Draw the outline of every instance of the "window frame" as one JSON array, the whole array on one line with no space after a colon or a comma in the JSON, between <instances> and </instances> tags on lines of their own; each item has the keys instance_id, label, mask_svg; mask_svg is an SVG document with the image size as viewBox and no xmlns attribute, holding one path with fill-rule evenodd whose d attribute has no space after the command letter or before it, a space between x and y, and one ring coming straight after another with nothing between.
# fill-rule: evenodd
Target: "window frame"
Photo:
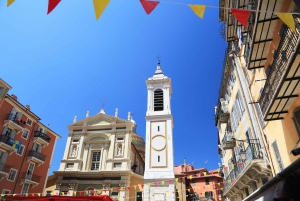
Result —
<instances>
[{"instance_id":1,"label":"window frame","mask_svg":"<svg viewBox=\"0 0 300 201\"><path fill-rule=\"evenodd\" d=\"M155 112L164 111L165 107L164 109L164 91L160 88L158 88L154 90L153 93L153 109ZM159 101L159 103L154 103L157 101ZM161 96L163 97L160 97Z\"/></svg>"},{"instance_id":2,"label":"window frame","mask_svg":"<svg viewBox=\"0 0 300 201\"><path fill-rule=\"evenodd\" d=\"M31 127L32 126L32 121L33 122L30 118L27 118L26 123L27 125ZM29 125L28 121L30 121L31 123Z\"/></svg>"},{"instance_id":3,"label":"window frame","mask_svg":"<svg viewBox=\"0 0 300 201\"><path fill-rule=\"evenodd\" d=\"M7 177L7 179L8 181L15 182L16 176L18 172L19 171L13 168L11 168ZM14 180L9 179L12 171L16 172L15 173L13 179Z\"/></svg>"},{"instance_id":4,"label":"window frame","mask_svg":"<svg viewBox=\"0 0 300 201\"><path fill-rule=\"evenodd\" d=\"M143 191L136 191L135 196L135 201L143 201ZM141 196L138 195L138 193L141 193Z\"/></svg>"},{"instance_id":5,"label":"window frame","mask_svg":"<svg viewBox=\"0 0 300 201\"><path fill-rule=\"evenodd\" d=\"M3 189L2 192L2 194L6 194L10 194L11 190L5 189ZM8 192L9 193L7 193L7 192Z\"/></svg>"},{"instance_id":6,"label":"window frame","mask_svg":"<svg viewBox=\"0 0 300 201\"><path fill-rule=\"evenodd\" d=\"M25 182L24 183L22 187L21 193L24 194L28 193L29 187L30 189L30 184ZM24 192L23 193L24 189L26 183L28 185L27 190L28 191Z\"/></svg>"},{"instance_id":7,"label":"window frame","mask_svg":"<svg viewBox=\"0 0 300 201\"><path fill-rule=\"evenodd\" d=\"M28 129L24 128L24 129L21 136L22 138L27 140L30 132ZM25 137L23 137L24 131L27 131L27 135L25 139Z\"/></svg>"},{"instance_id":8,"label":"window frame","mask_svg":"<svg viewBox=\"0 0 300 201\"><path fill-rule=\"evenodd\" d=\"M22 143L22 145L21 144L16 152L17 155L22 156L24 152L25 148L25 147ZM19 153L19 151L21 147L23 147L23 149L21 153Z\"/></svg>"},{"instance_id":9,"label":"window frame","mask_svg":"<svg viewBox=\"0 0 300 201\"><path fill-rule=\"evenodd\" d=\"M90 166L90 170L95 171L96 170L100 170L100 165L101 157L101 150L93 150L91 153L91 159ZM99 152L100 154L99 158L100 157L98 162L97 160L98 164L98 169L92 169L92 167L93 163L96 163L94 162L93 161L93 154L97 152Z\"/></svg>"}]
</instances>

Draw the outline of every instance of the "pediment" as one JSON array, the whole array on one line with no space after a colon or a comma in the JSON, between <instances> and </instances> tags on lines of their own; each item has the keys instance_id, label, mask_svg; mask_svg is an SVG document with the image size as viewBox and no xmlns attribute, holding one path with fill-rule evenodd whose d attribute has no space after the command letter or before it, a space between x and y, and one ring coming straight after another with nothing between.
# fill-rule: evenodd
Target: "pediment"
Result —
<instances>
[{"instance_id":1,"label":"pediment","mask_svg":"<svg viewBox=\"0 0 300 201\"><path fill-rule=\"evenodd\" d=\"M95 138L91 138L90 141L97 141L102 140L106 140L106 138L104 137L93 137Z\"/></svg>"},{"instance_id":2,"label":"pediment","mask_svg":"<svg viewBox=\"0 0 300 201\"><path fill-rule=\"evenodd\" d=\"M113 123L114 121L108 118L100 117L101 118L97 118L92 120L88 122L87 121L87 125L91 126L104 125L108 125Z\"/></svg>"}]
</instances>

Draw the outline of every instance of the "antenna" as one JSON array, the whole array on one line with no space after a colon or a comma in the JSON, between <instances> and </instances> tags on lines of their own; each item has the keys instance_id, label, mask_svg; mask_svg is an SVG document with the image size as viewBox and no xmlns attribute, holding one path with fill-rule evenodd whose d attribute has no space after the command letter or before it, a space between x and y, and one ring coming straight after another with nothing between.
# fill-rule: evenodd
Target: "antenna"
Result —
<instances>
[{"instance_id":1,"label":"antenna","mask_svg":"<svg viewBox=\"0 0 300 201\"><path fill-rule=\"evenodd\" d=\"M106 100L106 98L103 98L102 103L102 108L104 108Z\"/></svg>"},{"instance_id":2,"label":"antenna","mask_svg":"<svg viewBox=\"0 0 300 201\"><path fill-rule=\"evenodd\" d=\"M207 159L204 160L205 166L206 170L207 169L207 165L208 161Z\"/></svg>"}]
</instances>

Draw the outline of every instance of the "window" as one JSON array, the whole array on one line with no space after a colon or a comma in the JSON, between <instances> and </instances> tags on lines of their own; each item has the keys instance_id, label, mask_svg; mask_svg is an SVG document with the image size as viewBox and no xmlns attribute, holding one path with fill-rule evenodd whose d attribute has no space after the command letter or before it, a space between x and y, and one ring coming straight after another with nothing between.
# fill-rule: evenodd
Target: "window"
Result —
<instances>
[{"instance_id":1,"label":"window","mask_svg":"<svg viewBox=\"0 0 300 201\"><path fill-rule=\"evenodd\" d=\"M160 126L158 126L158 131L160 131Z\"/></svg>"},{"instance_id":2,"label":"window","mask_svg":"<svg viewBox=\"0 0 300 201\"><path fill-rule=\"evenodd\" d=\"M67 168L73 168L74 167L74 163L67 163Z\"/></svg>"},{"instance_id":3,"label":"window","mask_svg":"<svg viewBox=\"0 0 300 201\"><path fill-rule=\"evenodd\" d=\"M32 125L32 121L28 118L26 122L27 125L31 126Z\"/></svg>"},{"instance_id":4,"label":"window","mask_svg":"<svg viewBox=\"0 0 300 201\"><path fill-rule=\"evenodd\" d=\"M22 190L22 194L24 194L28 193L29 185L28 183L24 183L23 186Z\"/></svg>"},{"instance_id":5,"label":"window","mask_svg":"<svg viewBox=\"0 0 300 201\"><path fill-rule=\"evenodd\" d=\"M207 191L209 192L205 192L205 196L206 198L211 197L213 197L213 195L212 191Z\"/></svg>"},{"instance_id":6,"label":"window","mask_svg":"<svg viewBox=\"0 0 300 201\"><path fill-rule=\"evenodd\" d=\"M195 177L193 180L192 178L192 186L195 186L196 184L195 179L196 181Z\"/></svg>"},{"instance_id":7,"label":"window","mask_svg":"<svg viewBox=\"0 0 300 201\"><path fill-rule=\"evenodd\" d=\"M22 138L27 139L28 137L29 131L26 129L24 129L22 134Z\"/></svg>"},{"instance_id":8,"label":"window","mask_svg":"<svg viewBox=\"0 0 300 201\"><path fill-rule=\"evenodd\" d=\"M9 136L10 136L11 132L12 134L12 129L7 127L5 127L3 131L2 135Z\"/></svg>"},{"instance_id":9,"label":"window","mask_svg":"<svg viewBox=\"0 0 300 201\"><path fill-rule=\"evenodd\" d=\"M123 163L114 163L114 168L121 168L121 164Z\"/></svg>"},{"instance_id":10,"label":"window","mask_svg":"<svg viewBox=\"0 0 300 201\"><path fill-rule=\"evenodd\" d=\"M4 189L3 188L2 194L10 194L10 190Z\"/></svg>"},{"instance_id":11,"label":"window","mask_svg":"<svg viewBox=\"0 0 300 201\"><path fill-rule=\"evenodd\" d=\"M143 192L136 192L136 201L142 201L143 199Z\"/></svg>"},{"instance_id":12,"label":"window","mask_svg":"<svg viewBox=\"0 0 300 201\"><path fill-rule=\"evenodd\" d=\"M249 191L247 187L246 186L245 191L246 197L250 196L249 195Z\"/></svg>"},{"instance_id":13,"label":"window","mask_svg":"<svg viewBox=\"0 0 300 201\"><path fill-rule=\"evenodd\" d=\"M209 179L207 177L205 180L205 185L209 185Z\"/></svg>"},{"instance_id":14,"label":"window","mask_svg":"<svg viewBox=\"0 0 300 201\"><path fill-rule=\"evenodd\" d=\"M99 150L98 152L94 152L92 153L92 157L91 170L99 170L100 159L101 153Z\"/></svg>"},{"instance_id":15,"label":"window","mask_svg":"<svg viewBox=\"0 0 300 201\"><path fill-rule=\"evenodd\" d=\"M160 156L158 156L158 162L160 162Z\"/></svg>"},{"instance_id":16,"label":"window","mask_svg":"<svg viewBox=\"0 0 300 201\"><path fill-rule=\"evenodd\" d=\"M19 146L19 147L17 151L17 154L22 156L24 149L25 148L24 145L23 145Z\"/></svg>"},{"instance_id":17,"label":"window","mask_svg":"<svg viewBox=\"0 0 300 201\"><path fill-rule=\"evenodd\" d=\"M231 117L232 127L234 131L235 131L238 125L238 121L237 116L235 109L235 105L233 105L231 113Z\"/></svg>"},{"instance_id":18,"label":"window","mask_svg":"<svg viewBox=\"0 0 300 201\"><path fill-rule=\"evenodd\" d=\"M299 137L300 135L300 107L296 109L293 113L293 118L296 128L298 132Z\"/></svg>"},{"instance_id":19,"label":"window","mask_svg":"<svg viewBox=\"0 0 300 201\"><path fill-rule=\"evenodd\" d=\"M229 77L229 81L231 88L233 88L235 81L235 76L233 70L232 68L232 70Z\"/></svg>"},{"instance_id":20,"label":"window","mask_svg":"<svg viewBox=\"0 0 300 201\"><path fill-rule=\"evenodd\" d=\"M154 111L162 111L164 109L163 106L164 102L163 101L163 91L160 89L158 89L154 91Z\"/></svg>"},{"instance_id":21,"label":"window","mask_svg":"<svg viewBox=\"0 0 300 201\"><path fill-rule=\"evenodd\" d=\"M225 96L227 101L230 102L231 96L231 90L229 85L227 86L226 95Z\"/></svg>"},{"instance_id":22,"label":"window","mask_svg":"<svg viewBox=\"0 0 300 201\"><path fill-rule=\"evenodd\" d=\"M125 139L123 138L117 138L117 141L123 141Z\"/></svg>"},{"instance_id":23,"label":"window","mask_svg":"<svg viewBox=\"0 0 300 201\"><path fill-rule=\"evenodd\" d=\"M242 115L245 109L244 110L244 105L239 92L238 91L236 98L236 102L237 108L240 114L240 117L242 117Z\"/></svg>"},{"instance_id":24,"label":"window","mask_svg":"<svg viewBox=\"0 0 300 201\"><path fill-rule=\"evenodd\" d=\"M17 170L13 169L10 169L9 176L8 174L7 180L12 181L14 181L17 173Z\"/></svg>"},{"instance_id":25,"label":"window","mask_svg":"<svg viewBox=\"0 0 300 201\"><path fill-rule=\"evenodd\" d=\"M34 165L34 163L30 163L28 167L27 173L25 177L26 179L31 180L34 170L35 163Z\"/></svg>"},{"instance_id":26,"label":"window","mask_svg":"<svg viewBox=\"0 0 300 201\"><path fill-rule=\"evenodd\" d=\"M280 171L281 171L285 168L284 167L282 163L281 156L278 148L277 141L274 141L272 144L272 146L274 150L275 155L278 165Z\"/></svg>"},{"instance_id":27,"label":"window","mask_svg":"<svg viewBox=\"0 0 300 201\"><path fill-rule=\"evenodd\" d=\"M42 149L42 145L39 144L35 142L33 146L33 149L32 150L37 152L40 153L41 153Z\"/></svg>"},{"instance_id":28,"label":"window","mask_svg":"<svg viewBox=\"0 0 300 201\"><path fill-rule=\"evenodd\" d=\"M80 142L79 141L78 139L75 139L71 142L76 143Z\"/></svg>"},{"instance_id":29,"label":"window","mask_svg":"<svg viewBox=\"0 0 300 201\"><path fill-rule=\"evenodd\" d=\"M115 198L118 197L119 193L117 192L112 192L111 195L111 197Z\"/></svg>"}]
</instances>

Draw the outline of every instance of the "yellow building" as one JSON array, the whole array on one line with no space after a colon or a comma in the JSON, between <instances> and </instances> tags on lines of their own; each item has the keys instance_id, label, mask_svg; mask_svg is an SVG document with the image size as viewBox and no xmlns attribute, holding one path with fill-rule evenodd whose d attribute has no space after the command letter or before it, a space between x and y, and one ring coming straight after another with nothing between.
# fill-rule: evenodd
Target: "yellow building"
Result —
<instances>
[{"instance_id":1,"label":"yellow building","mask_svg":"<svg viewBox=\"0 0 300 201\"><path fill-rule=\"evenodd\" d=\"M299 49L300 15L293 15L296 27L295 33L279 19L275 12L293 13L300 11L292 0L263 1L237 0L220 0L219 19L224 22L223 35L228 43L228 47L225 54L222 80L219 98L219 104L216 108L216 123L219 133L219 152L222 158L221 169L223 167L225 188L224 195L231 200L251 200L261 189L254 193L253 192L277 174L286 175L289 170L284 168L289 166L294 172L299 161L300 150L299 146L300 126L300 60ZM247 28L243 27L234 17L230 10L223 7L232 8L247 9L251 10L248 22ZM246 159L242 163L232 160L233 155L238 157ZM279 182L273 178L268 184ZM244 129L245 125L249 125L249 130ZM245 118L241 117L241 113L245 113ZM237 169L233 173L231 167ZM246 149L240 147L247 145ZM251 166L256 163L255 168ZM256 175L265 175L258 177Z\"/></svg>"}]
</instances>

